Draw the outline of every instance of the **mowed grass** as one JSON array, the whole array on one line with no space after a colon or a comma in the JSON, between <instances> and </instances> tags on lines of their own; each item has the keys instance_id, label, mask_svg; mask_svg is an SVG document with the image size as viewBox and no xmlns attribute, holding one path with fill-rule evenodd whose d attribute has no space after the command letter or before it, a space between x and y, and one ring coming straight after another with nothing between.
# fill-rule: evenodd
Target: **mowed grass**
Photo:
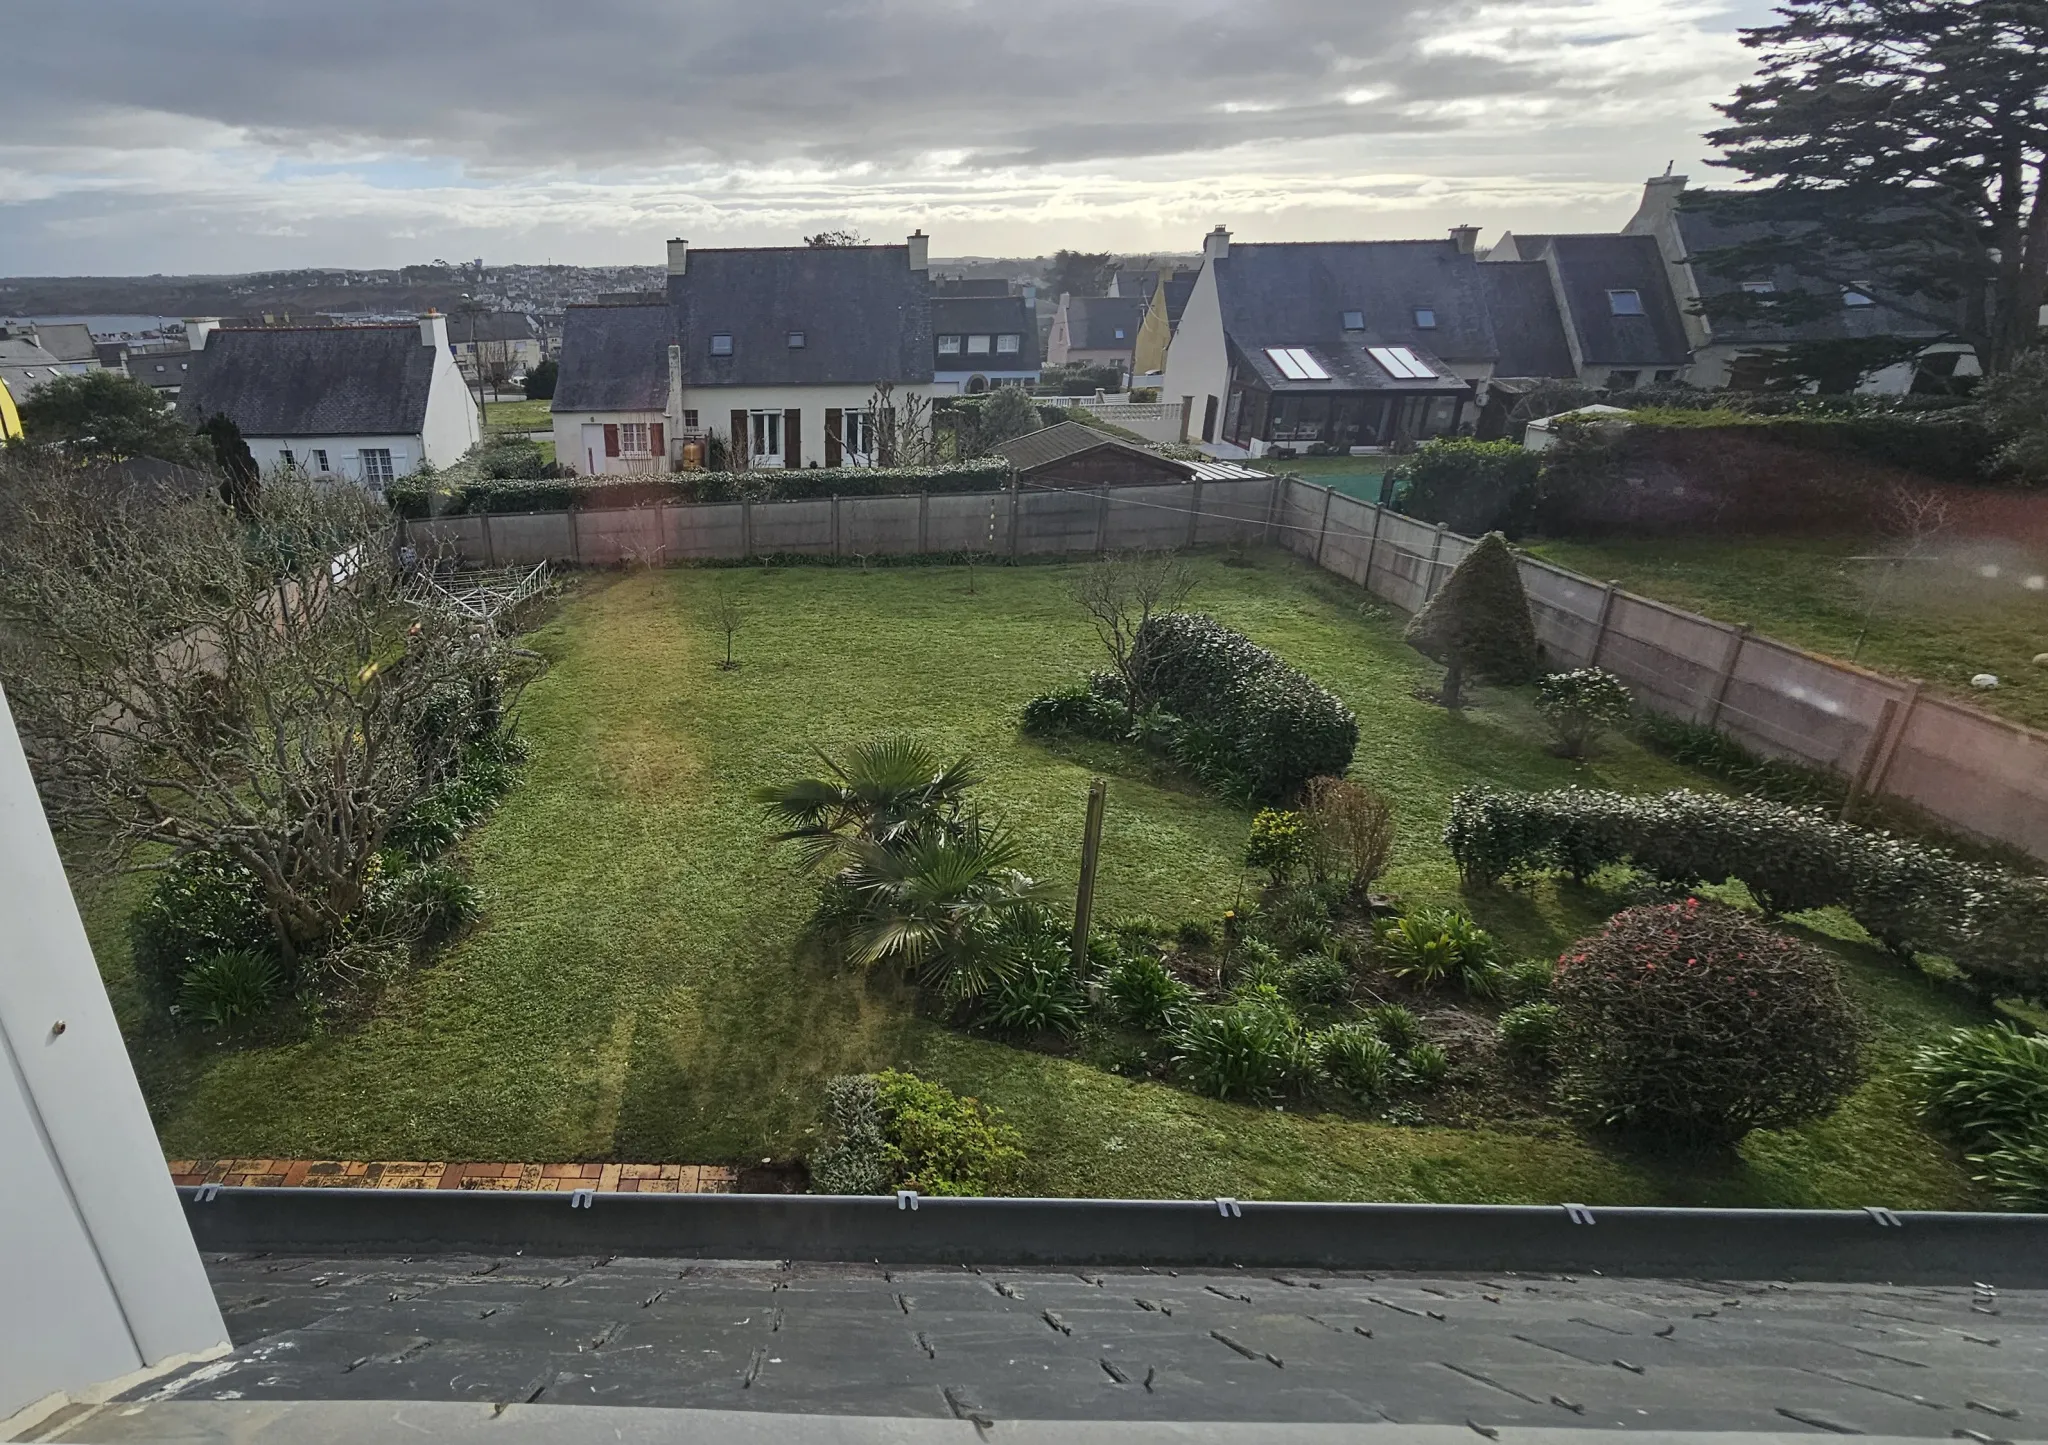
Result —
<instances>
[{"instance_id":1,"label":"mowed grass","mask_svg":"<svg viewBox=\"0 0 2048 1445\"><path fill-rule=\"evenodd\" d=\"M2048 668L2032 661L2048 648L2048 561L1994 544L1961 542L1938 545L1949 560L1898 565L1858 559L1897 555L1897 541L1857 537L1811 539L1700 537L1631 541L1538 541L1527 544L1532 553L1599 579L1617 579L1624 588L1726 621L1749 623L1760 632L1814 652L1926 683L1944 693L2034 727L2048 727ZM1970 678L1988 671L2001 681L1995 691L1972 688Z\"/></svg>"},{"instance_id":2,"label":"mowed grass","mask_svg":"<svg viewBox=\"0 0 2048 1445\"><path fill-rule=\"evenodd\" d=\"M1372 503L1379 502L1385 472L1399 459L1389 456L1332 456L1269 460L1256 459L1246 463L1255 469L1297 477L1313 485L1331 487L1341 493Z\"/></svg>"},{"instance_id":3,"label":"mowed grass","mask_svg":"<svg viewBox=\"0 0 2048 1445\"><path fill-rule=\"evenodd\" d=\"M490 401L485 408L486 425L491 433L506 432L523 433L550 429L552 424L549 400L522 400L512 401Z\"/></svg>"},{"instance_id":4,"label":"mowed grass","mask_svg":"<svg viewBox=\"0 0 2048 1445\"><path fill-rule=\"evenodd\" d=\"M1832 944L1878 1027L1877 1078L1831 1121L1747 1142L1740 1158L1706 1166L1629 1158L1545 1120L1508 1128L1408 1128L1217 1103L942 1028L917 1016L903 988L838 970L801 942L813 888L767 843L753 788L815 769L813 750L900 728L981 761L987 802L1011 822L1041 874L1071 888L1090 767L1111 770L1098 916L1213 917L1242 897L1245 812L1146 775L1112 750L1053 751L1016 732L1023 701L1098 664L1095 641L1068 599L1068 567L975 569L665 571L591 577L531 642L554 663L523 704L534 757L526 780L467 845L488 920L436 963L395 984L369 1021L281 1047L219 1048L151 1024L129 973L122 916L137 894L133 881L88 888L89 926L130 1034L167 1154L503 1160L745 1161L802 1154L815 1144L823 1082L836 1073L904 1064L1002 1107L1030 1150L1024 1188L1043 1194L1943 1206L1975 1200L1965 1173L1915 1121L1897 1074L1905 1048L1977 1012L1854 943ZM1471 782L1659 789L1690 779L1624 740L1582 766L1549 756L1525 696L1482 691L1478 707L1455 717L1412 696L1434 671L1398 640L1397 618L1359 593L1273 553L1240 567L1202 558L1194 600L1340 691L1360 717L1355 774L1394 799L1402 833L1387 886L1411 900L1457 901L1457 877L1437 838L1450 794ZM1462 900L1518 952L1551 953L1621 904L1598 891L1546 884ZM736 588L744 608L736 672L722 672L703 610L717 588Z\"/></svg>"}]
</instances>

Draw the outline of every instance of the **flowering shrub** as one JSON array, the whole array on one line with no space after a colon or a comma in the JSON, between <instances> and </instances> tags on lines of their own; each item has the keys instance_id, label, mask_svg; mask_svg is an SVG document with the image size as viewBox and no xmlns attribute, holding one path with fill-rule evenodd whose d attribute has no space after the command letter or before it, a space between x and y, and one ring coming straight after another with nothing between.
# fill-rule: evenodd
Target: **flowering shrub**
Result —
<instances>
[{"instance_id":1,"label":"flowering shrub","mask_svg":"<svg viewBox=\"0 0 2048 1445\"><path fill-rule=\"evenodd\" d=\"M1621 679L1596 666L1545 675L1537 685L1537 709L1547 721L1557 741L1557 750L1565 757L1582 758L1602 730L1623 725L1633 713L1633 698Z\"/></svg>"},{"instance_id":2,"label":"flowering shrub","mask_svg":"<svg viewBox=\"0 0 2048 1445\"><path fill-rule=\"evenodd\" d=\"M1753 1129L1784 1127L1828 1114L1859 1081L1859 1028L1828 957L1731 909L1691 898L1683 903L1633 908L1614 916L1600 933L1577 942L1560 959L1552 991L1559 1011L1556 1053L1563 1065L1559 1099L1587 1123L1692 1144L1729 1146Z\"/></svg>"},{"instance_id":3,"label":"flowering shrub","mask_svg":"<svg viewBox=\"0 0 2048 1445\"><path fill-rule=\"evenodd\" d=\"M1276 888L1285 883L1302 861L1308 842L1308 834L1301 813L1272 809L1262 809L1254 816L1244 856L1245 866L1265 869Z\"/></svg>"}]
</instances>

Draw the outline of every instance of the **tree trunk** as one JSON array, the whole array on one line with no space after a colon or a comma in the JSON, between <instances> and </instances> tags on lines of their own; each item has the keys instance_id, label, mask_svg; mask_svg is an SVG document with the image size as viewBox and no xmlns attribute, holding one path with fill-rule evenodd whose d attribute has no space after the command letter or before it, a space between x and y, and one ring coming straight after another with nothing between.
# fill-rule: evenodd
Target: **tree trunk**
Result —
<instances>
[{"instance_id":1,"label":"tree trunk","mask_svg":"<svg viewBox=\"0 0 2048 1445\"><path fill-rule=\"evenodd\" d=\"M1439 701L1448 709L1456 710L1462 707L1462 685L1464 668L1461 661L1454 659L1448 663Z\"/></svg>"}]
</instances>

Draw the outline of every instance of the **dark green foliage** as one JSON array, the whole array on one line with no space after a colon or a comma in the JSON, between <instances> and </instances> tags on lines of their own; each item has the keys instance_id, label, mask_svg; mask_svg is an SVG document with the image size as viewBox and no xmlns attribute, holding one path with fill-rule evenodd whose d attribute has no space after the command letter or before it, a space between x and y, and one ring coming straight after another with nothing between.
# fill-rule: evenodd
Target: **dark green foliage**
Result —
<instances>
[{"instance_id":1,"label":"dark green foliage","mask_svg":"<svg viewBox=\"0 0 2048 1445\"><path fill-rule=\"evenodd\" d=\"M244 520L253 520L257 512L261 482L259 472L252 453L235 422L225 414L217 413L199 424L196 434L207 442L211 458L222 479L222 499Z\"/></svg>"},{"instance_id":2,"label":"dark green foliage","mask_svg":"<svg viewBox=\"0 0 2048 1445\"><path fill-rule=\"evenodd\" d=\"M1088 1006L1088 993L1073 969L1066 939L1046 929L1032 929L1028 936L1013 941L1014 962L994 979L982 996L981 1019L995 1028L1018 1033L1055 1033L1068 1036L1079 1030Z\"/></svg>"},{"instance_id":3,"label":"dark green foliage","mask_svg":"<svg viewBox=\"0 0 2048 1445\"><path fill-rule=\"evenodd\" d=\"M260 883L245 866L218 854L195 851L176 858L160 876L134 919L135 957L143 973L167 994L175 995L187 973L201 961L221 954L274 953L277 940Z\"/></svg>"},{"instance_id":4,"label":"dark green foliage","mask_svg":"<svg viewBox=\"0 0 2048 1445\"><path fill-rule=\"evenodd\" d=\"M471 459L478 475L486 481L534 481L574 476L571 470L548 460L539 443L524 437L497 437L481 443Z\"/></svg>"},{"instance_id":5,"label":"dark green foliage","mask_svg":"<svg viewBox=\"0 0 2048 1445\"><path fill-rule=\"evenodd\" d=\"M181 1020L219 1031L230 1031L260 1015L273 1003L282 985L284 976L273 957L252 950L225 951L200 959L187 970L178 989L178 1010Z\"/></svg>"},{"instance_id":6,"label":"dark green foliage","mask_svg":"<svg viewBox=\"0 0 2048 1445\"><path fill-rule=\"evenodd\" d=\"M1416 1015L1403 1005L1377 1005L1365 1011L1361 1018L1397 1055L1404 1056L1421 1040L1421 1025Z\"/></svg>"},{"instance_id":7,"label":"dark green foliage","mask_svg":"<svg viewBox=\"0 0 2048 1445\"><path fill-rule=\"evenodd\" d=\"M1421 520L1448 525L1453 531L1469 535L1501 530L1517 536L1534 522L1541 457L1513 441L1480 441L1467 438L1439 438L1427 442L1393 469L1397 510Z\"/></svg>"},{"instance_id":8,"label":"dark green foliage","mask_svg":"<svg viewBox=\"0 0 2048 1445\"><path fill-rule=\"evenodd\" d=\"M1525 1003L1541 1001L1548 996L1554 977L1555 963L1547 958L1532 958L1504 967L1498 975L1499 995L1512 1003Z\"/></svg>"},{"instance_id":9,"label":"dark green foliage","mask_svg":"<svg viewBox=\"0 0 2048 1445\"><path fill-rule=\"evenodd\" d=\"M1104 980L1104 995L1115 1017L1129 1027L1149 1032L1159 1032L1168 1027L1174 1014L1190 1000L1193 991L1169 972L1157 958L1141 955L1122 960L1110 970Z\"/></svg>"},{"instance_id":10,"label":"dark green foliage","mask_svg":"<svg viewBox=\"0 0 2048 1445\"><path fill-rule=\"evenodd\" d=\"M559 373L558 362L553 358L546 358L528 369L524 383L524 394L527 400L551 400L554 395Z\"/></svg>"},{"instance_id":11,"label":"dark green foliage","mask_svg":"<svg viewBox=\"0 0 2048 1445\"><path fill-rule=\"evenodd\" d=\"M1921 952L1946 956L1980 991L2035 996L2048 989L2048 880L1965 862L1945 850L1841 823L1822 810L1682 791L1649 798L1577 789L1526 794L1467 789L1455 796L1443 837L1471 887L1491 883L1514 869L1557 869L1582 880L1603 866L1625 862L1675 887L1740 879L1769 914L1841 906L1884 945L1902 957Z\"/></svg>"},{"instance_id":12,"label":"dark green foliage","mask_svg":"<svg viewBox=\"0 0 2048 1445\"><path fill-rule=\"evenodd\" d=\"M1193 1090L1222 1100L1265 1101L1296 1085L1304 1072L1306 1049L1298 1021L1274 989L1257 986L1229 1004L1187 1010L1172 1041L1176 1074Z\"/></svg>"},{"instance_id":13,"label":"dark green foliage","mask_svg":"<svg viewBox=\"0 0 2048 1445\"><path fill-rule=\"evenodd\" d=\"M100 369L52 378L17 402L24 435L31 443L61 443L74 455L113 459L148 457L186 465L202 465L211 459L211 448L179 420L174 409L151 387L117 370Z\"/></svg>"},{"instance_id":14,"label":"dark green foliage","mask_svg":"<svg viewBox=\"0 0 2048 1445\"><path fill-rule=\"evenodd\" d=\"M1560 755L1582 759L1602 730L1621 727L1633 712L1633 699L1625 684L1615 675L1594 666L1570 671L1547 674L1537 684L1537 707L1554 734Z\"/></svg>"},{"instance_id":15,"label":"dark green foliage","mask_svg":"<svg viewBox=\"0 0 2048 1445\"><path fill-rule=\"evenodd\" d=\"M1827 805L1838 809L1846 795L1847 781L1839 774L1753 753L1728 735L1708 726L1645 710L1637 715L1635 732L1644 743L1682 765L1704 773L1741 791L1782 803Z\"/></svg>"},{"instance_id":16,"label":"dark green foliage","mask_svg":"<svg viewBox=\"0 0 2048 1445\"><path fill-rule=\"evenodd\" d=\"M556 477L547 479L462 477L452 472L426 479L399 479L385 491L389 505L401 517L618 508L663 503L759 501L820 497L994 491L1009 481L1008 462L984 457L928 467L806 468L802 469Z\"/></svg>"},{"instance_id":17,"label":"dark green foliage","mask_svg":"<svg viewBox=\"0 0 2048 1445\"><path fill-rule=\"evenodd\" d=\"M1341 1090L1364 1102L1383 1096L1393 1084L1398 1066L1394 1051L1365 1023L1340 1023L1311 1036L1310 1047L1324 1077Z\"/></svg>"},{"instance_id":18,"label":"dark green foliage","mask_svg":"<svg viewBox=\"0 0 2048 1445\"><path fill-rule=\"evenodd\" d=\"M879 1074L836 1077L826 1085L826 1144L809 1159L813 1192L825 1194L884 1194L901 1187L934 1196L978 1196L1003 1193L1011 1187L1023 1156L1014 1130L1001 1123L996 1111L913 1074L886 1071Z\"/></svg>"},{"instance_id":19,"label":"dark green foliage","mask_svg":"<svg viewBox=\"0 0 2048 1445\"><path fill-rule=\"evenodd\" d=\"M1985 1171L1976 1177L2009 1206L2028 1209L2048 1208L2048 1038L2004 1026L1956 1029L1943 1041L1923 1048L1913 1062L1913 1075L1929 1119L1961 1143L1971 1163Z\"/></svg>"},{"instance_id":20,"label":"dark green foliage","mask_svg":"<svg viewBox=\"0 0 2048 1445\"><path fill-rule=\"evenodd\" d=\"M1512 1053L1527 1060L1547 1062L1551 1059L1558 1029L1560 1010L1556 1004L1538 1002L1523 1004L1505 1011L1498 1021L1498 1033L1502 1045Z\"/></svg>"},{"instance_id":21,"label":"dark green foliage","mask_svg":"<svg viewBox=\"0 0 2048 1445\"><path fill-rule=\"evenodd\" d=\"M1178 925L1176 936L1179 947L1184 951L1193 952L1209 947L1213 940L1213 932L1207 924L1199 920L1187 920Z\"/></svg>"},{"instance_id":22,"label":"dark green foliage","mask_svg":"<svg viewBox=\"0 0 2048 1445\"><path fill-rule=\"evenodd\" d=\"M1517 563L1503 536L1494 531L1479 539L1427 604L1411 620L1403 636L1414 648L1447 667L1442 702L1454 708L1462 703L1462 683L1466 675L1504 684L1528 682L1540 672L1540 664L1532 622Z\"/></svg>"},{"instance_id":23,"label":"dark green foliage","mask_svg":"<svg viewBox=\"0 0 2048 1445\"><path fill-rule=\"evenodd\" d=\"M1983 384L1978 394L1979 407L2001 442L1989 465L1993 476L2034 485L2048 483L2048 348L2038 346L2020 355L2005 372Z\"/></svg>"},{"instance_id":24,"label":"dark green foliage","mask_svg":"<svg viewBox=\"0 0 2048 1445\"><path fill-rule=\"evenodd\" d=\"M1138 630L1131 654L1131 671L1143 682L1143 693L1185 724L1189 755L1202 757L1211 771L1222 771L1239 790L1259 799L1288 799L1313 776L1341 776L1349 767L1358 739L1357 719L1335 695L1248 638L1204 614L1169 613L1152 616Z\"/></svg>"},{"instance_id":25,"label":"dark green foliage","mask_svg":"<svg viewBox=\"0 0 2048 1445\"><path fill-rule=\"evenodd\" d=\"M1829 957L1732 909L1691 898L1683 903L1633 908L1614 916L1601 932L1572 945L1560 960L1553 992L1559 1011L1560 1099L1585 1122L1664 1141L1709 1146L1731 1145L1755 1128L1785 1128L1830 1113L1861 1079L1858 1024Z\"/></svg>"},{"instance_id":26,"label":"dark green foliage","mask_svg":"<svg viewBox=\"0 0 2048 1445\"><path fill-rule=\"evenodd\" d=\"M1305 1006L1333 1007L1341 1004L1350 997L1352 978L1350 970L1339 958L1327 954L1313 953L1298 958L1285 977L1284 990L1290 999Z\"/></svg>"},{"instance_id":27,"label":"dark green foliage","mask_svg":"<svg viewBox=\"0 0 2048 1445\"><path fill-rule=\"evenodd\" d=\"M1047 264L1042 274L1044 294L1054 299L1064 294L1076 296L1100 296L1105 294L1112 274L1119 268L1114 253L1088 253L1063 248L1057 251Z\"/></svg>"},{"instance_id":28,"label":"dark green foliage","mask_svg":"<svg viewBox=\"0 0 2048 1445\"><path fill-rule=\"evenodd\" d=\"M1432 1042L1419 1042L1409 1050L1402 1064L1403 1070L1410 1081L1427 1089L1441 1084L1448 1075L1450 1063L1448 1054L1442 1046Z\"/></svg>"},{"instance_id":29,"label":"dark green foliage","mask_svg":"<svg viewBox=\"0 0 2048 1445\"><path fill-rule=\"evenodd\" d=\"M811 1155L808 1161L812 1193L839 1195L872 1195L889 1193L895 1184L895 1165L881 1115L876 1077L872 1075L844 1075L829 1080L825 1087L825 1145Z\"/></svg>"},{"instance_id":30,"label":"dark green foliage","mask_svg":"<svg viewBox=\"0 0 2048 1445\"><path fill-rule=\"evenodd\" d=\"M451 864L431 863L400 876L396 885L398 901L416 920L427 942L437 942L453 935L482 915L482 898L476 886Z\"/></svg>"},{"instance_id":31,"label":"dark green foliage","mask_svg":"<svg viewBox=\"0 0 2048 1445\"><path fill-rule=\"evenodd\" d=\"M1022 712L1022 730L1030 736L1050 736L1064 733L1110 741L1122 740L1130 734L1133 720L1130 708L1097 680L1033 698Z\"/></svg>"},{"instance_id":32,"label":"dark green foliage","mask_svg":"<svg viewBox=\"0 0 2048 1445\"><path fill-rule=\"evenodd\" d=\"M1390 973L1426 988L1456 987L1480 997L1491 996L1497 987L1500 968L1498 947L1492 936L1462 913L1446 908L1417 908L1401 918L1381 922L1374 930L1380 956Z\"/></svg>"}]
</instances>

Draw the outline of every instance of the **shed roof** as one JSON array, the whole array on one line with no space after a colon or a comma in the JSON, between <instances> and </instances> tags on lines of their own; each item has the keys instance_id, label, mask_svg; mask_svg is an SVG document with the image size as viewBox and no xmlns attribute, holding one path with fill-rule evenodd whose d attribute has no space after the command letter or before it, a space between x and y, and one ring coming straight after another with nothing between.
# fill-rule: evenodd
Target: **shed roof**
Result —
<instances>
[{"instance_id":1,"label":"shed roof","mask_svg":"<svg viewBox=\"0 0 2048 1445\"><path fill-rule=\"evenodd\" d=\"M196 354L179 396L179 414L191 423L224 413L248 436L407 435L421 431L439 352L423 342L418 324L365 326L222 329L211 332L203 349Z\"/></svg>"},{"instance_id":2,"label":"shed roof","mask_svg":"<svg viewBox=\"0 0 2048 1445\"><path fill-rule=\"evenodd\" d=\"M1008 460L1022 476L1088 453L1107 450L1130 455L1156 467L1163 465L1181 470L1190 479L1196 474L1192 465L1163 457L1080 423L1065 421L1000 444L994 450Z\"/></svg>"}]
</instances>

